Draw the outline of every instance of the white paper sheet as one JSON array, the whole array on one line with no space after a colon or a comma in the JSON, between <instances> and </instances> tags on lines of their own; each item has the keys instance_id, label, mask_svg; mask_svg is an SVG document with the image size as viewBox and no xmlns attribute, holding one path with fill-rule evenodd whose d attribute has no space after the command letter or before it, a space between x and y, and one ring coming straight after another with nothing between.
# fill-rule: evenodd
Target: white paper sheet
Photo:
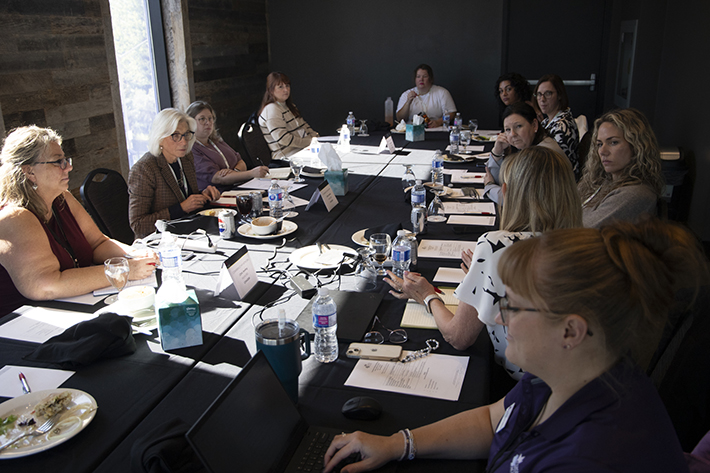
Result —
<instances>
[{"instance_id":1,"label":"white paper sheet","mask_svg":"<svg viewBox=\"0 0 710 473\"><path fill-rule=\"evenodd\" d=\"M146 286L157 287L157 278L154 272L152 275L146 278L139 280L128 281L126 288L136 286ZM119 292L112 286L111 286L93 291L93 295L99 298L111 294L115 294ZM71 302L71 300L67 299L65 300Z\"/></svg>"},{"instance_id":2,"label":"white paper sheet","mask_svg":"<svg viewBox=\"0 0 710 473\"><path fill-rule=\"evenodd\" d=\"M489 226L493 226L495 223L495 217L490 216L466 215L452 215L447 219L447 224L458 225L466 225Z\"/></svg>"},{"instance_id":3,"label":"white paper sheet","mask_svg":"<svg viewBox=\"0 0 710 473\"><path fill-rule=\"evenodd\" d=\"M466 249L474 250L477 243L476 241L460 241L438 240L423 240L419 243L418 252L418 258L436 258L457 259L461 259L461 252Z\"/></svg>"},{"instance_id":4,"label":"white paper sheet","mask_svg":"<svg viewBox=\"0 0 710 473\"><path fill-rule=\"evenodd\" d=\"M453 283L459 284L464 278L466 273L460 268L456 268L440 267L435 275L433 280L434 282Z\"/></svg>"},{"instance_id":5,"label":"white paper sheet","mask_svg":"<svg viewBox=\"0 0 710 473\"><path fill-rule=\"evenodd\" d=\"M73 297L56 299L57 301L88 305L93 305L99 302L105 298L106 294L95 296L94 293L90 293L82 295ZM114 294L117 291L113 290ZM109 289L113 289L112 287Z\"/></svg>"},{"instance_id":6,"label":"white paper sheet","mask_svg":"<svg viewBox=\"0 0 710 473\"><path fill-rule=\"evenodd\" d=\"M472 184L484 184L485 173L472 173L464 172L460 173L452 174L451 183Z\"/></svg>"},{"instance_id":7,"label":"white paper sheet","mask_svg":"<svg viewBox=\"0 0 710 473\"><path fill-rule=\"evenodd\" d=\"M359 360L344 385L384 391L394 392L454 401L458 400L470 357L435 354L431 354L423 358L407 363L366 360Z\"/></svg>"},{"instance_id":8,"label":"white paper sheet","mask_svg":"<svg viewBox=\"0 0 710 473\"><path fill-rule=\"evenodd\" d=\"M22 390L22 386L19 380L19 373L22 372L25 376L30 389L34 392L58 388L62 384L76 372L63 370L31 367L25 366L7 365L0 369L0 397L16 397L24 394Z\"/></svg>"},{"instance_id":9,"label":"white paper sheet","mask_svg":"<svg viewBox=\"0 0 710 473\"><path fill-rule=\"evenodd\" d=\"M495 204L491 202L477 202L469 203L447 202L443 202L445 214L469 214L492 215L496 214Z\"/></svg>"},{"instance_id":10,"label":"white paper sheet","mask_svg":"<svg viewBox=\"0 0 710 473\"><path fill-rule=\"evenodd\" d=\"M268 190L271 185L271 179L265 178L255 178L249 181L248 181L240 186L240 189L247 189ZM295 183L291 180L285 180L287 181L278 182L280 186L287 189L290 192L306 187L306 184Z\"/></svg>"},{"instance_id":11,"label":"white paper sheet","mask_svg":"<svg viewBox=\"0 0 710 473\"><path fill-rule=\"evenodd\" d=\"M281 168L270 168L265 178L270 179L287 179L291 172L291 167L283 167Z\"/></svg>"},{"instance_id":12,"label":"white paper sheet","mask_svg":"<svg viewBox=\"0 0 710 473\"><path fill-rule=\"evenodd\" d=\"M36 343L43 343L52 337L60 334L68 328L80 322L96 318L96 314L85 313L69 311L35 307L26 307L19 310L22 315L0 326L0 337Z\"/></svg>"}]
</instances>

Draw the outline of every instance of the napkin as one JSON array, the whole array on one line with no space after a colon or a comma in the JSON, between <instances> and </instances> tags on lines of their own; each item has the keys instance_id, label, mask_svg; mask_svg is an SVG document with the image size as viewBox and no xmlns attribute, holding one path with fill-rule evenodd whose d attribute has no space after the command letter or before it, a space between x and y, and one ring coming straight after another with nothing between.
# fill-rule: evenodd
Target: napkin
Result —
<instances>
[{"instance_id":1,"label":"napkin","mask_svg":"<svg viewBox=\"0 0 710 473\"><path fill-rule=\"evenodd\" d=\"M131 450L131 471L135 473L188 473L204 471L204 468L185 438L186 433L190 426L179 419L174 419L158 425L145 435L135 441Z\"/></svg>"},{"instance_id":2,"label":"napkin","mask_svg":"<svg viewBox=\"0 0 710 473\"><path fill-rule=\"evenodd\" d=\"M424 123L425 121L423 117L419 115L414 115L413 118L413 125L420 125Z\"/></svg>"},{"instance_id":3,"label":"napkin","mask_svg":"<svg viewBox=\"0 0 710 473\"><path fill-rule=\"evenodd\" d=\"M342 160L333 147L331 143L322 143L318 157L327 167L329 171L342 171Z\"/></svg>"},{"instance_id":4,"label":"napkin","mask_svg":"<svg viewBox=\"0 0 710 473\"><path fill-rule=\"evenodd\" d=\"M66 369L75 369L79 367L88 365L100 358L111 358L134 353L136 349L135 341L132 335L131 318L113 313L103 313L96 318L79 323L67 329L61 334L51 338L23 358L23 360L55 363Z\"/></svg>"},{"instance_id":5,"label":"napkin","mask_svg":"<svg viewBox=\"0 0 710 473\"><path fill-rule=\"evenodd\" d=\"M377 233L386 233L390 235L392 242L396 238L398 230L402 229L401 223L394 224L390 224L373 227L367 229L364 235L365 239L369 241L370 235Z\"/></svg>"},{"instance_id":6,"label":"napkin","mask_svg":"<svg viewBox=\"0 0 710 473\"><path fill-rule=\"evenodd\" d=\"M395 129L396 131L401 132L405 132L406 130L406 123L404 119L399 123L398 123Z\"/></svg>"}]
</instances>

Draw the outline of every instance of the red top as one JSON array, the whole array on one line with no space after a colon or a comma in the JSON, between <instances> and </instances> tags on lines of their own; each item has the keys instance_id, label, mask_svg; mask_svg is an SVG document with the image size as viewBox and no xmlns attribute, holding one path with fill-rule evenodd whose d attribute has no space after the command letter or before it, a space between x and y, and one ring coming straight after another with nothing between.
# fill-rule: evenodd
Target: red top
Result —
<instances>
[{"instance_id":1,"label":"red top","mask_svg":"<svg viewBox=\"0 0 710 473\"><path fill-rule=\"evenodd\" d=\"M68 251L61 245L63 244L72 250L78 261L79 268L93 265L93 250L84 235L64 199L60 196L52 202L55 215L46 224L39 219L46 233L52 251L59 262L61 271L75 267L74 261ZM29 301L16 288L6 269L0 264L0 316L6 315ZM61 228L57 221L57 217L61 223ZM65 235L67 241L63 240Z\"/></svg>"}]
</instances>

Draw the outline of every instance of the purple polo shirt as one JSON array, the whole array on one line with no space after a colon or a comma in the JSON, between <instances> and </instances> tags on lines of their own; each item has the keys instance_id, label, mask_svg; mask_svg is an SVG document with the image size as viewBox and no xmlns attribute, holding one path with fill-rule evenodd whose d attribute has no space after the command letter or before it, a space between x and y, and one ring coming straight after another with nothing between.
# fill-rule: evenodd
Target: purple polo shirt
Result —
<instances>
[{"instance_id":1,"label":"purple polo shirt","mask_svg":"<svg viewBox=\"0 0 710 473\"><path fill-rule=\"evenodd\" d=\"M641 371L624 363L619 363L608 372L589 383L576 393L547 420L531 430L525 431L537 416L550 394L550 388L541 380L527 373L505 398L506 413L496 430L489 456L488 471L499 473L550 472L688 472L688 468L675 432L665 409L652 383Z\"/></svg>"},{"instance_id":2,"label":"purple polo shirt","mask_svg":"<svg viewBox=\"0 0 710 473\"><path fill-rule=\"evenodd\" d=\"M215 173L222 169L226 169L224 160L219 152L211 145L205 146L196 140L192 148L198 185L200 191L204 190L207 186L212 185L212 179ZM233 169L242 158L239 154L223 141L216 142L212 141L219 149L227 160L230 169Z\"/></svg>"}]
</instances>

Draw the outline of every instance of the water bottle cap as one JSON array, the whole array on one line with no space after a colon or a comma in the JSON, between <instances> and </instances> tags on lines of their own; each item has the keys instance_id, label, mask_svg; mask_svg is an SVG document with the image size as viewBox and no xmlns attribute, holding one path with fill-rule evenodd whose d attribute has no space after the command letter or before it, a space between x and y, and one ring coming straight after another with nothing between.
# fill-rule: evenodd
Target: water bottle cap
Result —
<instances>
[{"instance_id":1,"label":"water bottle cap","mask_svg":"<svg viewBox=\"0 0 710 473\"><path fill-rule=\"evenodd\" d=\"M418 185L418 186L422 184L422 180L421 179L417 179L416 181L416 185Z\"/></svg>"},{"instance_id":2,"label":"water bottle cap","mask_svg":"<svg viewBox=\"0 0 710 473\"><path fill-rule=\"evenodd\" d=\"M324 287L320 287L318 290L318 295L321 296L327 296L329 295L329 291L328 288Z\"/></svg>"}]
</instances>

